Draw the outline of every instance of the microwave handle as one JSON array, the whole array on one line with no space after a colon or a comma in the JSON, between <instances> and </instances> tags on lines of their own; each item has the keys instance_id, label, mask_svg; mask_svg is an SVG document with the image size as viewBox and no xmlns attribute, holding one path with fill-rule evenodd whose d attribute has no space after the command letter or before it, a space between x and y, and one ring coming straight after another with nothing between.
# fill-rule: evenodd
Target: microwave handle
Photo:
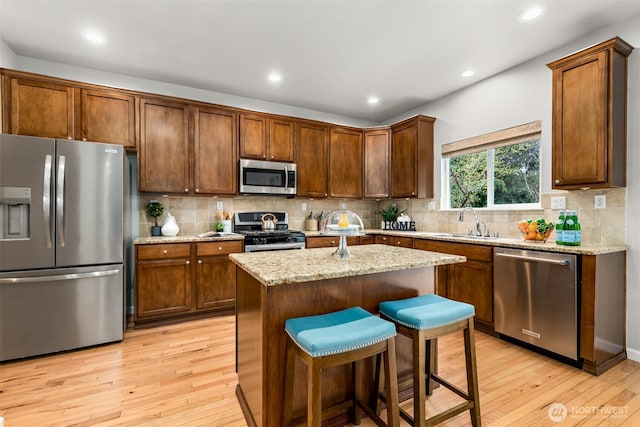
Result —
<instances>
[{"instance_id":1,"label":"microwave handle","mask_svg":"<svg viewBox=\"0 0 640 427\"><path fill-rule=\"evenodd\" d=\"M289 184L289 177L288 170L287 166L284 167L285 173L285 183L284 187L285 189L288 188Z\"/></svg>"}]
</instances>

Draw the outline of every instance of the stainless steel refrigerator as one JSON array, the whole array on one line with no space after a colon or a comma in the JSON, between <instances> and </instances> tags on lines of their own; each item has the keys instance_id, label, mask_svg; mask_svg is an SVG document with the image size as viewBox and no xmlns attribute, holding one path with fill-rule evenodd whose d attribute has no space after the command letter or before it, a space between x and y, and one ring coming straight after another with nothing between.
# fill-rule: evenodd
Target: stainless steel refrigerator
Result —
<instances>
[{"instance_id":1,"label":"stainless steel refrigerator","mask_svg":"<svg viewBox=\"0 0 640 427\"><path fill-rule=\"evenodd\" d=\"M128 164L123 147L116 145L0 134L0 362L122 340L125 326L124 305L124 265L125 219Z\"/></svg>"}]
</instances>

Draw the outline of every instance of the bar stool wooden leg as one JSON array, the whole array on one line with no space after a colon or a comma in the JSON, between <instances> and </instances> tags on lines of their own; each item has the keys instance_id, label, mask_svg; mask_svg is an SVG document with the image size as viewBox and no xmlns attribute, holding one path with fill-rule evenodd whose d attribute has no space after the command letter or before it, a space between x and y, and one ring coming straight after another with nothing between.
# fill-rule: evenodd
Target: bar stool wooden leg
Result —
<instances>
[{"instance_id":1,"label":"bar stool wooden leg","mask_svg":"<svg viewBox=\"0 0 640 427\"><path fill-rule=\"evenodd\" d=\"M478 386L474 331L474 323L473 318L470 317L468 326L464 331L465 356L467 371L467 379L469 399L474 401L475 403L470 410L470 414L472 425L474 427L479 427L481 422L480 419L480 410L478 402L479 390Z\"/></svg>"},{"instance_id":2,"label":"bar stool wooden leg","mask_svg":"<svg viewBox=\"0 0 640 427\"><path fill-rule=\"evenodd\" d=\"M413 352L414 400L413 404L414 408L414 419L420 422L413 425L416 426L424 427L424 421L426 417L425 406L425 401L426 389L425 385L427 379L425 373L430 362L426 361L426 343L424 339L424 334L419 330L412 330L412 336Z\"/></svg>"},{"instance_id":3,"label":"bar stool wooden leg","mask_svg":"<svg viewBox=\"0 0 640 427\"><path fill-rule=\"evenodd\" d=\"M385 386L385 390L386 396L389 396L386 403L387 405L387 415L388 425L391 427L399 427L400 420L399 422L398 384L396 380L391 380L392 376L397 376L397 365L395 355L395 339L389 339L388 341L387 349L383 352L384 364Z\"/></svg>"},{"instance_id":4,"label":"bar stool wooden leg","mask_svg":"<svg viewBox=\"0 0 640 427\"><path fill-rule=\"evenodd\" d=\"M296 352L292 343L287 339L285 374L285 384L284 391L285 389L284 402L292 402L293 396L294 375L295 371ZM291 423L292 417L292 411L293 409L291 404L285 404L283 412L283 425L288 427Z\"/></svg>"},{"instance_id":5,"label":"bar stool wooden leg","mask_svg":"<svg viewBox=\"0 0 640 427\"><path fill-rule=\"evenodd\" d=\"M320 427L322 419L321 396L322 367L312 360L311 365L309 368L308 377L308 420L310 420L307 425L315 427Z\"/></svg>"}]
</instances>

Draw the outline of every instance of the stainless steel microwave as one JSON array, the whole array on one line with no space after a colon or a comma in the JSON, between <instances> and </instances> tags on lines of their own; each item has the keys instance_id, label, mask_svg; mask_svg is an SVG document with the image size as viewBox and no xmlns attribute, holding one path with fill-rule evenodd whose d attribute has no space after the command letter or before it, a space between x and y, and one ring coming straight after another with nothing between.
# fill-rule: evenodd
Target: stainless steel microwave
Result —
<instances>
[{"instance_id":1,"label":"stainless steel microwave","mask_svg":"<svg viewBox=\"0 0 640 427\"><path fill-rule=\"evenodd\" d=\"M239 193L244 194L271 195L283 195L292 197L296 195L296 189L297 169L296 164L244 159L240 159L239 164Z\"/></svg>"}]
</instances>

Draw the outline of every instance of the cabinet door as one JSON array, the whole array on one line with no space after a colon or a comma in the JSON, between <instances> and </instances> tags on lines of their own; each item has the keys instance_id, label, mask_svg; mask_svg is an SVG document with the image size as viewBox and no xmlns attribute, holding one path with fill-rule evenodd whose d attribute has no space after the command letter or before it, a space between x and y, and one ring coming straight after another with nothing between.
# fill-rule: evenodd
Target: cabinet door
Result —
<instances>
[{"instance_id":1,"label":"cabinet door","mask_svg":"<svg viewBox=\"0 0 640 427\"><path fill-rule=\"evenodd\" d=\"M363 150L362 131L349 129L337 128L332 128L330 134L329 157L329 192L331 197L342 198L361 198L363 193Z\"/></svg>"},{"instance_id":2,"label":"cabinet door","mask_svg":"<svg viewBox=\"0 0 640 427\"><path fill-rule=\"evenodd\" d=\"M389 129L377 129L364 131L364 197L378 199L389 197L389 171L390 165L389 161L390 143L390 133Z\"/></svg>"},{"instance_id":3,"label":"cabinet door","mask_svg":"<svg viewBox=\"0 0 640 427\"><path fill-rule=\"evenodd\" d=\"M234 263L229 260L227 255L219 256L198 257L196 268L196 309L219 308L230 308L234 307L235 301L236 268Z\"/></svg>"},{"instance_id":4,"label":"cabinet door","mask_svg":"<svg viewBox=\"0 0 640 427\"><path fill-rule=\"evenodd\" d=\"M90 89L81 89L81 129L79 133L84 141L102 142L122 145L127 149L135 150L136 146L135 133L135 97L115 91L106 91Z\"/></svg>"},{"instance_id":5,"label":"cabinet door","mask_svg":"<svg viewBox=\"0 0 640 427\"><path fill-rule=\"evenodd\" d=\"M306 247L309 248L335 247L339 247L340 237L338 236L313 236L306 239ZM351 246L360 244L359 236L347 236L347 246Z\"/></svg>"},{"instance_id":6,"label":"cabinet door","mask_svg":"<svg viewBox=\"0 0 640 427\"><path fill-rule=\"evenodd\" d=\"M74 139L74 89L69 86L19 78L10 78L10 122L4 125L5 132L14 134L64 139Z\"/></svg>"},{"instance_id":7,"label":"cabinet door","mask_svg":"<svg viewBox=\"0 0 640 427\"><path fill-rule=\"evenodd\" d=\"M391 165L390 169L391 177L391 198L406 197L415 197L417 193L417 175L416 164L417 142L417 125L414 121L392 130L391 155Z\"/></svg>"},{"instance_id":8,"label":"cabinet door","mask_svg":"<svg viewBox=\"0 0 640 427\"><path fill-rule=\"evenodd\" d=\"M488 324L493 326L493 299L492 268L491 264L476 261L468 260L465 263L452 265L448 266L449 270L447 292L449 298L474 305L476 313L475 318Z\"/></svg>"},{"instance_id":9,"label":"cabinet door","mask_svg":"<svg viewBox=\"0 0 640 427\"><path fill-rule=\"evenodd\" d=\"M269 158L271 161L294 162L294 121L286 119L269 119Z\"/></svg>"},{"instance_id":10,"label":"cabinet door","mask_svg":"<svg viewBox=\"0 0 640 427\"><path fill-rule=\"evenodd\" d=\"M137 262L136 267L135 304L136 318L144 319L157 318L190 311L191 307L191 267L189 259L168 259L166 260Z\"/></svg>"},{"instance_id":11,"label":"cabinet door","mask_svg":"<svg viewBox=\"0 0 640 427\"><path fill-rule=\"evenodd\" d=\"M235 303L236 275L236 268L234 263L229 260L228 254L243 252L243 241L227 241L225 242L208 242L196 243L196 269L195 273L196 299L196 306L198 310L215 308L222 309L233 308Z\"/></svg>"},{"instance_id":12,"label":"cabinet door","mask_svg":"<svg viewBox=\"0 0 640 427\"><path fill-rule=\"evenodd\" d=\"M140 104L140 143L139 160L140 164L139 177L139 191L145 192L189 193L189 175L188 108L187 104L178 103L161 100L141 99Z\"/></svg>"},{"instance_id":13,"label":"cabinet door","mask_svg":"<svg viewBox=\"0 0 640 427\"><path fill-rule=\"evenodd\" d=\"M239 128L240 138L239 142L240 148L240 157L263 160L267 160L267 141L268 133L267 128L268 124L265 116L250 114L240 114L240 123Z\"/></svg>"},{"instance_id":14,"label":"cabinet door","mask_svg":"<svg viewBox=\"0 0 640 427\"><path fill-rule=\"evenodd\" d=\"M607 101L608 97L607 86L608 75L607 64L607 52L601 52L569 64L564 67L554 70L554 98L553 181L556 186L585 185L606 183L607 173Z\"/></svg>"},{"instance_id":15,"label":"cabinet door","mask_svg":"<svg viewBox=\"0 0 640 427\"><path fill-rule=\"evenodd\" d=\"M231 111L196 107L194 111L194 192L200 194L222 194L235 195L237 191L237 169L238 165L237 156L237 114Z\"/></svg>"},{"instance_id":16,"label":"cabinet door","mask_svg":"<svg viewBox=\"0 0 640 427\"><path fill-rule=\"evenodd\" d=\"M328 127L314 123L301 122L298 124L297 153L297 196L319 198L327 197L328 193L327 189L328 177Z\"/></svg>"}]
</instances>

